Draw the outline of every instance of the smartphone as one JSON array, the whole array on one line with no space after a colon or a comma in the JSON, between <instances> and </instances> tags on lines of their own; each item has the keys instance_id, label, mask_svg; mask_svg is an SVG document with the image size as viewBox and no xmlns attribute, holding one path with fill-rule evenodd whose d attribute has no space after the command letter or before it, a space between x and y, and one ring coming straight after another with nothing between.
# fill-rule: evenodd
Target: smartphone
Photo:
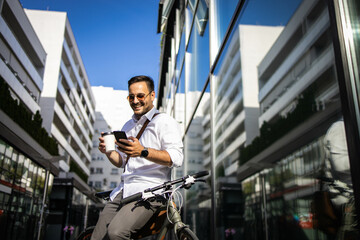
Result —
<instances>
[{"instance_id":1,"label":"smartphone","mask_svg":"<svg viewBox=\"0 0 360 240\"><path fill-rule=\"evenodd\" d=\"M116 141L120 143L119 140L120 139L127 139L126 133L123 131L113 131Z\"/></svg>"}]
</instances>

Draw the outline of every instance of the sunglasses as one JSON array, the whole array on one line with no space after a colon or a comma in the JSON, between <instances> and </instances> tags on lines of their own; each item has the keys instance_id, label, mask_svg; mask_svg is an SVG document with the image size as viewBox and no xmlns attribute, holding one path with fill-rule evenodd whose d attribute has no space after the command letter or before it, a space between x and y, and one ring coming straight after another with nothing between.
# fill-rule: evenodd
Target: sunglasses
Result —
<instances>
[{"instance_id":1,"label":"sunglasses","mask_svg":"<svg viewBox=\"0 0 360 240\"><path fill-rule=\"evenodd\" d=\"M140 93L135 95L133 94L128 95L127 99L128 99L129 102L133 102L135 98L135 96L138 100L139 101L144 101L145 99L151 92L147 93L149 94Z\"/></svg>"}]
</instances>

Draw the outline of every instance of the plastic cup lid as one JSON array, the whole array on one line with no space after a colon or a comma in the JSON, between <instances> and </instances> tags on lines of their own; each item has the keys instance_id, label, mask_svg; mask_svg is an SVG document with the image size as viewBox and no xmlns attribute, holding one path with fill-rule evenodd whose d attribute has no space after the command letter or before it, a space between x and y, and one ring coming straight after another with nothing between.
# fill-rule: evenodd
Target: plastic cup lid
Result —
<instances>
[{"instance_id":1,"label":"plastic cup lid","mask_svg":"<svg viewBox=\"0 0 360 240\"><path fill-rule=\"evenodd\" d=\"M102 133L102 136L109 135L113 135L113 132L106 132Z\"/></svg>"}]
</instances>

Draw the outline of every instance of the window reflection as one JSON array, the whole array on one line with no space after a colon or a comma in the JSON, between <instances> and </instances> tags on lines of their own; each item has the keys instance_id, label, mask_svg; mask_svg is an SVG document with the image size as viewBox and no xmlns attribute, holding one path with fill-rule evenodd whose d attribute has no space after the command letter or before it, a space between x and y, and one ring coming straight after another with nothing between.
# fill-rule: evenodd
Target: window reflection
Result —
<instances>
[{"instance_id":1,"label":"window reflection","mask_svg":"<svg viewBox=\"0 0 360 240\"><path fill-rule=\"evenodd\" d=\"M185 84L185 75L182 68L182 72L180 74L180 78L178 82L177 91L174 98L174 111L173 115L180 125L181 129L181 132L184 133L185 131Z\"/></svg>"},{"instance_id":2,"label":"window reflection","mask_svg":"<svg viewBox=\"0 0 360 240\"><path fill-rule=\"evenodd\" d=\"M176 81L175 85L177 86L178 84L181 71L181 70L183 66L185 53L185 31L183 31L181 37L179 49L178 54L176 60L176 64L175 75Z\"/></svg>"},{"instance_id":3,"label":"window reflection","mask_svg":"<svg viewBox=\"0 0 360 240\"><path fill-rule=\"evenodd\" d=\"M316 231L317 227L313 225L314 209L311 207L314 202L313 194L326 185L331 184L326 187L341 189L343 191L333 191L333 199L339 204L352 204L351 200L352 192L351 188L348 188L351 184L348 159L346 147L345 133L342 119L331 125L326 134L288 156L278 162L274 168L264 170L259 174L244 180L242 184L245 202L245 212L244 217L246 226L253 224L262 224L255 220L254 214L261 204L262 197L254 198L257 194L261 195L262 190L265 189L266 195L266 210L269 214L268 224L274 226L269 228L270 234L278 239L294 236L299 233L302 239L307 239L306 235L313 234L312 231ZM259 233L249 228L245 228L245 236L257 236ZM318 236L325 237L328 232L324 229L319 229ZM331 149L328 145L330 140L336 141ZM331 158L329 150L337 153ZM262 176L266 179L265 184L261 184ZM276 229L275 226L282 225L281 231ZM338 183L331 183L334 179L338 179ZM340 217L346 215L340 212ZM339 196L348 196L344 198L339 198ZM310 164L320 162L322 164ZM340 156L341 151L344 155Z\"/></svg>"},{"instance_id":4,"label":"window reflection","mask_svg":"<svg viewBox=\"0 0 360 240\"><path fill-rule=\"evenodd\" d=\"M344 40L346 48L347 61L352 64L348 64L351 78L353 78L351 87L352 89L357 121L360 127L360 111L359 113L360 105L360 75L359 77L360 69L360 16L360 5L359 1L355 0L346 0L342 1L338 1L342 3L344 9L340 9L340 11L344 12L343 20L344 36ZM360 129L359 132L360 135Z\"/></svg>"},{"instance_id":5,"label":"window reflection","mask_svg":"<svg viewBox=\"0 0 360 240\"><path fill-rule=\"evenodd\" d=\"M208 17L208 7L205 1L200 0L198 4L198 7L197 12L195 17L195 21L194 25L196 26L197 32L200 36L203 36L204 33L207 25Z\"/></svg>"},{"instance_id":6,"label":"window reflection","mask_svg":"<svg viewBox=\"0 0 360 240\"><path fill-rule=\"evenodd\" d=\"M187 51L189 54L188 62L189 60L188 66L190 67L188 91L200 91L203 89L209 70L209 43L208 28L207 21L204 20L202 23L201 28L199 26L193 27L192 32ZM197 19L203 19L206 15L202 12L196 12ZM206 6L204 0L200 0L199 6ZM201 10L208 12L208 8Z\"/></svg>"},{"instance_id":7,"label":"window reflection","mask_svg":"<svg viewBox=\"0 0 360 240\"><path fill-rule=\"evenodd\" d=\"M216 28L215 27L217 43L216 49L218 50L227 30L234 12L239 1L240 0L227 0L225 5L222 0L215 0L214 2L215 16L216 22L215 20Z\"/></svg>"},{"instance_id":8,"label":"window reflection","mask_svg":"<svg viewBox=\"0 0 360 240\"><path fill-rule=\"evenodd\" d=\"M220 57L214 72L214 82L215 130L215 152L216 182L230 182L232 174L253 176L242 180L242 189L244 196L244 214L240 211L236 213L244 219L244 225L235 226L230 220L234 213L217 217L222 220L217 232L221 237L226 229L235 228L236 232L243 232L245 239L260 239L270 235L276 239L294 236L306 239L308 234L313 234L311 203L315 191L319 188L318 176L325 154L322 136L313 141L308 140L295 146L292 153L281 159L273 158L271 164L277 165L272 168L265 168L270 158L258 156L278 139L289 139L288 132L315 114L334 111L334 115L340 113L339 106L335 107L339 97L334 66L334 56L330 31L328 11L323 1L282 1L282 5L272 6L266 1L247 1L231 33ZM217 196L216 203L222 213L226 211L225 200ZM284 142L279 149L283 154L289 149ZM329 120L324 117L318 124L330 125ZM314 130L319 137L325 130ZM310 109L311 114L305 115L305 109ZM283 226L281 232L277 230L277 226ZM246 169L255 168L251 174ZM299 130L299 136L307 134ZM264 210L268 215L265 223ZM278 138L269 140L278 133ZM268 133L272 127L275 132ZM264 166L258 163L264 160ZM219 196L223 193L218 189Z\"/></svg>"},{"instance_id":9,"label":"window reflection","mask_svg":"<svg viewBox=\"0 0 360 240\"><path fill-rule=\"evenodd\" d=\"M238 16L234 20L228 36L224 37L239 1L234 0L224 1L215 0L210 2L214 8L214 19L209 19L214 23L213 36L217 38L214 46L209 46L208 1L187 1L187 14L181 39L175 39L175 44L179 44L179 52L176 58L176 66L168 72L175 74L176 95L168 95L167 104L173 104L173 114L182 125L185 135L185 161L184 172L177 168L177 175L191 173L202 168L215 170L211 198L209 189L188 193L186 200L187 208L186 222L196 229L203 224L198 222L198 216L209 217L209 204L214 203L216 215L215 239L226 239L232 234L233 239L335 239L334 233L327 233L313 218L320 215L313 208L315 196L323 183L324 162L327 150L324 142L328 128L341 118L341 109L329 14L326 1L318 0L308 0L246 1ZM209 48L221 50L210 54L219 57L210 73ZM211 79L213 101L207 101L209 90L207 85L204 95L202 91L207 80ZM334 177L337 172L329 168L328 173ZM346 181L350 196L353 187ZM225 38L224 47L219 49L220 44ZM352 4L356 5L353 0L343 0ZM207 234L199 239L210 239ZM208 234L213 229L206 228Z\"/></svg>"},{"instance_id":10,"label":"window reflection","mask_svg":"<svg viewBox=\"0 0 360 240\"><path fill-rule=\"evenodd\" d=\"M19 234L19 239L25 239L26 237L20 235L24 233L17 233L22 226L26 226L27 220L30 217L34 218L39 215L39 210L45 183L45 169L39 166L34 162L23 154L15 149L4 141L0 139L0 183L2 191L0 191L0 208L3 212L4 216L10 216L14 218L18 227L13 229L14 235ZM50 174L49 189L51 191L53 175Z\"/></svg>"},{"instance_id":11,"label":"window reflection","mask_svg":"<svg viewBox=\"0 0 360 240\"><path fill-rule=\"evenodd\" d=\"M199 100L199 98L204 87L207 79L210 67L209 58L209 28L207 23L208 9L205 0L200 0L199 3L198 9L196 13L196 17L198 24L194 24L192 29L190 38L186 54L186 66L188 70L186 77L186 94L187 92L186 102L187 110L186 108L187 123L188 123Z\"/></svg>"},{"instance_id":12,"label":"window reflection","mask_svg":"<svg viewBox=\"0 0 360 240\"><path fill-rule=\"evenodd\" d=\"M210 137L210 114L209 110L210 100L210 93L205 92L201 99L198 107L186 134L185 145L185 151L184 168L186 172L183 172L184 175L195 173L208 169L205 165L209 164L210 153L209 151L210 143L209 145ZM210 216L210 186L206 183L195 184L191 189L186 191L186 202L187 206L186 223L191 225L196 232L199 239L210 239L209 231L200 231L210 225L210 220L208 216Z\"/></svg>"},{"instance_id":13,"label":"window reflection","mask_svg":"<svg viewBox=\"0 0 360 240\"><path fill-rule=\"evenodd\" d=\"M272 1L262 0L258 0L256 1L247 1L245 4L241 14L241 20L242 24L260 25L267 26L285 26L294 14L294 10L298 8L303 1L304 0L294 0L290 1L282 0L277 0L276 3ZM319 2L317 1L310 2L307 4L313 4Z\"/></svg>"}]
</instances>

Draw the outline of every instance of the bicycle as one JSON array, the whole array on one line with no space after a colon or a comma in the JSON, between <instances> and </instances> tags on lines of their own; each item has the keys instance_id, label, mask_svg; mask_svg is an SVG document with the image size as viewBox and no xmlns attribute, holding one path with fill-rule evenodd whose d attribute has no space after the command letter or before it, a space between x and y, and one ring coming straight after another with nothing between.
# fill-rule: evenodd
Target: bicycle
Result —
<instances>
[{"instance_id":1,"label":"bicycle","mask_svg":"<svg viewBox=\"0 0 360 240\"><path fill-rule=\"evenodd\" d=\"M160 208L138 233L132 236L132 239L140 239L158 234L156 240L164 240L168 233L172 230L177 240L198 240L197 236L192 231L189 227L182 222L180 214L181 204L181 194L177 191L182 188L188 189L197 182L205 182L205 180L199 178L209 175L209 171L203 171L171 181L165 182L165 183L132 195L121 200L121 204L125 205L126 204L135 201L139 202L153 199L159 197L163 198L167 203L165 208ZM90 239L95 226L92 226L85 229L76 239L79 240L86 240ZM106 191L97 193L94 195L105 200L109 200L111 191ZM175 203L174 198L180 202L178 209ZM173 186L177 184L181 184L174 189ZM154 192L159 190L163 190L159 193Z\"/></svg>"}]
</instances>

